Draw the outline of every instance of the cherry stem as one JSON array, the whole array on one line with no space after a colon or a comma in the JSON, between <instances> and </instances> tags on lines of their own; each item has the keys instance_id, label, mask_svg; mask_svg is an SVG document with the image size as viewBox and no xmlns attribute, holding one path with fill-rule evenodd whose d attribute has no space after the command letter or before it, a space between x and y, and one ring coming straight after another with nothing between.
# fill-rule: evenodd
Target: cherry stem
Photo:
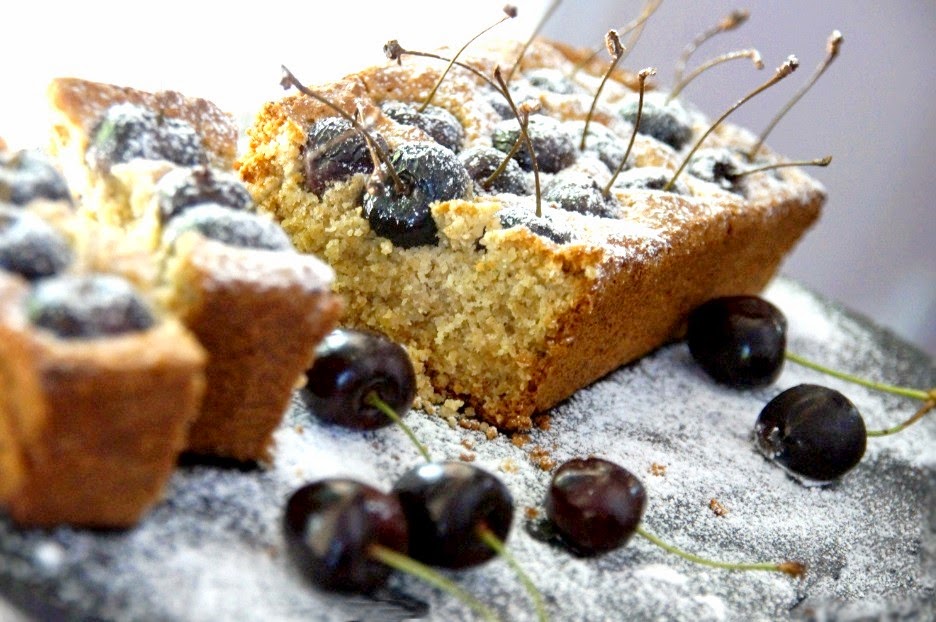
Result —
<instances>
[{"instance_id":1,"label":"cherry stem","mask_svg":"<svg viewBox=\"0 0 936 622\"><path fill-rule=\"evenodd\" d=\"M486 525L482 524L476 528L476 534L485 544L499 555L513 570L533 601L537 615L537 619L541 622L546 622L548 618L541 592L536 587L534 583L524 571L516 559L508 550L502 541Z\"/></svg>"},{"instance_id":2,"label":"cherry stem","mask_svg":"<svg viewBox=\"0 0 936 622\"><path fill-rule=\"evenodd\" d=\"M793 73L798 66L798 61L792 56L779 67L771 78L736 102L711 125L684 158L679 168L662 190L666 192L671 191L678 177L687 166L695 153L710 134L733 112L742 105L757 95Z\"/></svg>"},{"instance_id":3,"label":"cherry stem","mask_svg":"<svg viewBox=\"0 0 936 622\"><path fill-rule=\"evenodd\" d=\"M800 562L788 561L777 563L768 562L764 563L740 563L724 562L701 557L678 548L662 540L658 537L648 532L643 527L638 526L635 532L657 546L669 552L695 563L720 569L748 571L769 571L782 572L794 577L802 576L806 571L806 566Z\"/></svg>"},{"instance_id":4,"label":"cherry stem","mask_svg":"<svg viewBox=\"0 0 936 622\"><path fill-rule=\"evenodd\" d=\"M705 62L696 68L673 86L665 101L667 103L679 95L684 88L697 77L706 71L718 65L723 63L746 58L750 59L758 70L763 68L763 62L758 51L754 49L747 49L727 53L711 59Z\"/></svg>"},{"instance_id":5,"label":"cherry stem","mask_svg":"<svg viewBox=\"0 0 936 622\"><path fill-rule=\"evenodd\" d=\"M830 155L819 159L798 161L784 161L751 168L731 175L732 180L748 175L769 170L787 167L804 166L815 166L824 167L829 165L832 161L832 156Z\"/></svg>"},{"instance_id":6,"label":"cherry stem","mask_svg":"<svg viewBox=\"0 0 936 622\"><path fill-rule=\"evenodd\" d=\"M533 40L543 27L561 3L561 0L553 0L547 8L537 25L523 45L515 61L507 75L505 83L509 84Z\"/></svg>"},{"instance_id":7,"label":"cherry stem","mask_svg":"<svg viewBox=\"0 0 936 622\"><path fill-rule=\"evenodd\" d=\"M536 216L541 218L542 212L541 189L538 164L532 142L527 131L528 123L528 114L521 115L509 92L507 84L503 78L499 67L495 67L494 72L495 79L500 86L501 91L508 103L520 126L520 133L526 144L528 151L534 176L536 203Z\"/></svg>"},{"instance_id":8,"label":"cherry stem","mask_svg":"<svg viewBox=\"0 0 936 622\"><path fill-rule=\"evenodd\" d=\"M365 398L364 402L376 408L393 421L409 438L414 444L428 463L432 461L429 453L427 449L417 438L410 427L405 423L395 410L386 403L375 391L371 391Z\"/></svg>"},{"instance_id":9,"label":"cherry stem","mask_svg":"<svg viewBox=\"0 0 936 622\"><path fill-rule=\"evenodd\" d=\"M872 381L847 373L833 369L812 361L794 353L788 351L784 354L786 359L803 366L852 383L904 397L924 401L936 399L936 388L929 391L903 387Z\"/></svg>"},{"instance_id":10,"label":"cherry stem","mask_svg":"<svg viewBox=\"0 0 936 622\"><path fill-rule=\"evenodd\" d=\"M602 91L607 81L623 56L624 50L615 31L611 30L607 36L608 48L612 53L612 61L608 69L604 75L593 98L589 111L585 119L585 123L579 147L580 151L584 151L585 149L589 126Z\"/></svg>"},{"instance_id":11,"label":"cherry stem","mask_svg":"<svg viewBox=\"0 0 936 622\"><path fill-rule=\"evenodd\" d=\"M506 169L511 159L515 156L523 141L522 135L518 137L511 149L502 160L498 167L484 180L480 184L486 191L490 186Z\"/></svg>"},{"instance_id":12,"label":"cherry stem","mask_svg":"<svg viewBox=\"0 0 936 622\"><path fill-rule=\"evenodd\" d=\"M648 0L645 5L643 10L638 17L618 30L619 34L622 35L630 33L630 37L625 45L626 51L624 57L635 46L641 34L646 23L661 4L662 0ZM591 62L601 51L604 48L600 46L592 50L590 54L577 63L570 74L574 76Z\"/></svg>"},{"instance_id":13,"label":"cherry stem","mask_svg":"<svg viewBox=\"0 0 936 622\"><path fill-rule=\"evenodd\" d=\"M500 87L478 69L468 64L433 53L415 51L402 48L396 40L392 40L384 46L387 56L392 60L399 60L403 55L407 55L432 59L448 62L454 62L455 65L472 73L497 91L501 91Z\"/></svg>"},{"instance_id":14,"label":"cherry stem","mask_svg":"<svg viewBox=\"0 0 936 622\"><path fill-rule=\"evenodd\" d=\"M480 32L473 37L461 47L449 62L446 68L440 76L425 100L418 109L418 112L424 112L431 102L440 86L451 69L455 65L458 58L467 48L467 47L481 36L500 24L516 15L515 10L512 14L510 12L498 21Z\"/></svg>"},{"instance_id":15,"label":"cherry stem","mask_svg":"<svg viewBox=\"0 0 936 622\"><path fill-rule=\"evenodd\" d=\"M379 544L372 544L368 551L369 555L373 558L388 566L417 578L446 592L459 600L489 622L497 622L498 618L492 610L465 590L433 569L404 554Z\"/></svg>"},{"instance_id":16,"label":"cherry stem","mask_svg":"<svg viewBox=\"0 0 936 622\"><path fill-rule=\"evenodd\" d=\"M645 89L645 82L648 77L655 74L656 70L652 68L647 68L638 72L639 88L639 95L637 112L629 143L625 153L619 165L603 190L603 196L608 198L611 189L619 174L623 171L635 140L641 120Z\"/></svg>"},{"instance_id":17,"label":"cherry stem","mask_svg":"<svg viewBox=\"0 0 936 622\"><path fill-rule=\"evenodd\" d=\"M303 94L325 105L347 121L363 136L371 152L377 154L393 181L396 191L400 194L407 194L408 190L407 185L400 179L389 160L387 155L371 137L367 130L354 117L324 97L316 93L302 84L289 69L282 65L283 77L280 84L285 88L293 86Z\"/></svg>"},{"instance_id":18,"label":"cherry stem","mask_svg":"<svg viewBox=\"0 0 936 622\"><path fill-rule=\"evenodd\" d=\"M714 26L696 36L683 50L675 66L673 79L674 83L680 82L686 66L690 57L700 46L713 37L720 33L729 31L734 29L746 22L750 15L750 12L746 10L736 10L724 17Z\"/></svg>"},{"instance_id":19,"label":"cherry stem","mask_svg":"<svg viewBox=\"0 0 936 622\"><path fill-rule=\"evenodd\" d=\"M936 389L930 393L935 396L928 400L909 418L903 422L893 427L879 430L870 430L866 432L868 437L881 437L897 433L915 423L921 419L936 406Z\"/></svg>"},{"instance_id":20,"label":"cherry stem","mask_svg":"<svg viewBox=\"0 0 936 622\"><path fill-rule=\"evenodd\" d=\"M830 35L827 41L827 55L817 68L811 77L777 114L760 135L756 143L747 154L749 161L754 159L767 137L786 114L812 87L838 55L843 41L843 37L841 32L834 30Z\"/></svg>"}]
</instances>

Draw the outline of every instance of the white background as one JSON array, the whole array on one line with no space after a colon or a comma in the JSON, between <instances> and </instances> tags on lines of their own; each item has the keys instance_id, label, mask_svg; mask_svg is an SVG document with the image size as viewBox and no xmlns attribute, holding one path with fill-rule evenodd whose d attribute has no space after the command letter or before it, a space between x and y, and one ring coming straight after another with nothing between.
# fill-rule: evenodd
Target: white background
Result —
<instances>
[{"instance_id":1,"label":"white background","mask_svg":"<svg viewBox=\"0 0 936 622\"><path fill-rule=\"evenodd\" d=\"M783 267L785 272L936 354L936 226L934 222L936 119L933 88L936 65L936 4L931 0L884 2L869 0L785 0L781 2L749 2L753 17L743 28L706 44L694 60L739 47L758 47L768 66L760 74L742 62L722 66L686 89L685 96L713 118L762 80L790 53L798 54L802 68L785 82L741 108L731 120L758 130L806 79L823 56L826 37L836 27L846 35L842 55L819 83L782 122L768 142L789 157L835 156L831 168L813 171L831 193L823 218ZM53 75L73 75L149 89L170 88L210 98L228 110L249 115L265 99L279 96L279 66L286 63L304 82L326 81L366 64L382 62L382 43L397 37L404 46L425 49L442 43L457 46L501 15L502 1L472 0L470 6L428 1L294 3L272 0L223 8L176 0L140 5L92 0L81 3L19 2L5 9L0 72L0 135L15 145L35 146L45 140L44 86ZM674 60L685 43L730 10L744 4L720 0L666 0L626 62L632 67L657 66L659 84L668 85ZM578 44L598 43L606 29L627 23L640 11L642 0L566 0L546 29L549 35ZM521 15L498 35L524 34L533 27L545 2L517 0Z\"/></svg>"}]
</instances>

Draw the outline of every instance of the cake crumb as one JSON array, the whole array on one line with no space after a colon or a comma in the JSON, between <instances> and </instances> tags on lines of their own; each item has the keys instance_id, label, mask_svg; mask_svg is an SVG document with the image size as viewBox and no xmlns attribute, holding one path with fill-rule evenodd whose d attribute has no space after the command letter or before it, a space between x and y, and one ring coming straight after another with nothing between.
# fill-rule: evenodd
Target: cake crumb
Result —
<instances>
[{"instance_id":1,"label":"cake crumb","mask_svg":"<svg viewBox=\"0 0 936 622\"><path fill-rule=\"evenodd\" d=\"M533 423L536 428L543 431L549 431L551 427L551 419L550 415L543 414L545 415L540 415L533 418Z\"/></svg>"},{"instance_id":2,"label":"cake crumb","mask_svg":"<svg viewBox=\"0 0 936 622\"><path fill-rule=\"evenodd\" d=\"M475 460L476 456L474 453L468 452L460 452L459 459L464 462L472 462Z\"/></svg>"},{"instance_id":3,"label":"cake crumb","mask_svg":"<svg viewBox=\"0 0 936 622\"><path fill-rule=\"evenodd\" d=\"M530 441L530 436L526 434L516 433L511 436L511 442L515 447L521 448L525 445Z\"/></svg>"},{"instance_id":4,"label":"cake crumb","mask_svg":"<svg viewBox=\"0 0 936 622\"><path fill-rule=\"evenodd\" d=\"M724 516L728 514L728 509L721 503L716 499L712 498L709 503L709 507L713 512L717 516Z\"/></svg>"},{"instance_id":5,"label":"cake crumb","mask_svg":"<svg viewBox=\"0 0 936 622\"><path fill-rule=\"evenodd\" d=\"M532 520L538 518L540 513L539 509L535 507L528 506L524 508L524 514L527 519Z\"/></svg>"},{"instance_id":6,"label":"cake crumb","mask_svg":"<svg viewBox=\"0 0 936 622\"><path fill-rule=\"evenodd\" d=\"M506 473L515 473L519 470L517 465L515 461L511 458L505 458L500 464L500 470Z\"/></svg>"},{"instance_id":7,"label":"cake crumb","mask_svg":"<svg viewBox=\"0 0 936 622\"><path fill-rule=\"evenodd\" d=\"M470 450L474 449L474 443L473 439L467 438L463 438L460 442L461 445L466 449Z\"/></svg>"},{"instance_id":8,"label":"cake crumb","mask_svg":"<svg viewBox=\"0 0 936 622\"><path fill-rule=\"evenodd\" d=\"M654 462L650 466L648 470L652 475L661 477L666 475L667 468L666 465L659 464Z\"/></svg>"},{"instance_id":9,"label":"cake crumb","mask_svg":"<svg viewBox=\"0 0 936 622\"><path fill-rule=\"evenodd\" d=\"M445 419L447 423L451 429L455 429L458 423L455 417L454 416L450 416Z\"/></svg>"},{"instance_id":10,"label":"cake crumb","mask_svg":"<svg viewBox=\"0 0 936 622\"><path fill-rule=\"evenodd\" d=\"M550 450L539 446L534 446L530 452L530 456L535 465L544 471L549 471L553 469L555 465L555 463L550 454Z\"/></svg>"}]
</instances>

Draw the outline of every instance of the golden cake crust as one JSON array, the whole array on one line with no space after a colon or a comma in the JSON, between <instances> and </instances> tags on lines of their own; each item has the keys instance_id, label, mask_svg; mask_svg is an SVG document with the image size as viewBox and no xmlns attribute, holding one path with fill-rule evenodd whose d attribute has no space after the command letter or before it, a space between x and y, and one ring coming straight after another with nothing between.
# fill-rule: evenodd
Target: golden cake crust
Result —
<instances>
[{"instance_id":1,"label":"golden cake crust","mask_svg":"<svg viewBox=\"0 0 936 622\"><path fill-rule=\"evenodd\" d=\"M681 335L689 310L714 296L758 292L774 274L782 258L817 217L825 191L798 169L746 177L742 196L686 174L680 180L681 194L615 188L617 218L600 218L547 207L550 217L567 225L577 236L571 243L556 244L521 227L503 228L494 212L509 200L503 195L437 203L430 208L439 230L438 246L401 249L372 233L361 209L364 175L337 182L318 196L305 189L302 159L307 130L316 119L335 115L326 106L300 93L264 105L248 132L249 144L237 167L262 208L277 217L300 250L320 255L337 270L336 289L348 299L347 323L381 330L407 346L419 373L421 405L428 407L454 398L487 421L505 429L529 429L533 414L551 407L585 384ZM379 111L382 101L421 102L435 83L445 64L404 56L401 63L365 69L342 80L311 88L351 114L356 111L394 147L406 141L431 139L421 130L395 122ZM488 144L492 125L501 119L485 95L491 88L473 73L455 67L432 101L453 114L465 128L465 147ZM605 87L593 121L629 139L631 126L616 115L612 104L634 96L632 75L620 71ZM538 39L524 58L523 69L557 68L568 74L585 53ZM591 105L591 93L559 95L542 91L537 102L543 113L565 121L584 119ZM632 158L636 167L655 166L675 172L683 155L655 139L638 133ZM496 45L462 59L485 73L512 64L518 44ZM744 147L754 143L748 132L723 124L707 140L705 147ZM602 186L611 174L590 162L574 165ZM600 77L581 70L574 81L594 92ZM708 125L701 115L692 111L692 132L699 137Z\"/></svg>"},{"instance_id":2,"label":"golden cake crust","mask_svg":"<svg viewBox=\"0 0 936 622\"><path fill-rule=\"evenodd\" d=\"M18 523L33 525L69 524L114 527L133 525L161 496L164 487L175 466L177 455L186 443L188 428L198 411L204 387L204 351L185 329L172 319L164 319L148 331L106 338L64 340L31 325L25 316L24 302L29 286L18 278L0 273L0 383L4 389L0 407L0 429L5 433L0 458L4 484L0 489L0 502Z\"/></svg>"}]
</instances>

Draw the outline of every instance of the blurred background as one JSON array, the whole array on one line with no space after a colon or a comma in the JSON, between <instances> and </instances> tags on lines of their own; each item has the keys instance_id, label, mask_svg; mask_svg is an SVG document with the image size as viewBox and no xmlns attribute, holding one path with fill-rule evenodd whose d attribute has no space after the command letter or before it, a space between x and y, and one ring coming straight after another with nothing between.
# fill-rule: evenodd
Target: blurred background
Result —
<instances>
[{"instance_id":1,"label":"blurred background","mask_svg":"<svg viewBox=\"0 0 936 622\"><path fill-rule=\"evenodd\" d=\"M888 3L870 0L795 0L737 3L720 0L664 1L625 62L630 68L657 67L657 83L664 88L670 83L674 63L685 44L734 8L751 8L749 23L706 44L693 58L690 67L721 52L756 46L767 67L759 73L746 61L724 64L688 86L683 95L713 118L765 79L792 52L802 64L794 75L732 114L731 120L758 132L811 74L825 54L826 38L836 28L846 36L840 58L772 133L768 144L791 158L835 157L831 167L812 171L826 186L830 196L823 217L785 264L782 272L859 312L936 356L936 174L936 107L933 90L936 61L936 1L922 0ZM304 82L328 81L367 64L383 62L382 43L397 37L405 47L425 49L447 44L456 47L500 17L503 1L479 0L457 4L423 0L297 4L278 0L236 6L166 0L136 13L123 3L94 0L69 4L41 0L5 8L4 62L0 67L0 134L13 146L43 145L46 131L45 85L53 75L72 75L148 89L169 88L208 98L246 119L266 99L282 96L279 66L284 63ZM565 0L545 27L547 36L590 47L599 44L606 30L629 23L642 10L642 0ZM532 30L548 2L517 0L520 16L489 35L523 37Z\"/></svg>"}]
</instances>

